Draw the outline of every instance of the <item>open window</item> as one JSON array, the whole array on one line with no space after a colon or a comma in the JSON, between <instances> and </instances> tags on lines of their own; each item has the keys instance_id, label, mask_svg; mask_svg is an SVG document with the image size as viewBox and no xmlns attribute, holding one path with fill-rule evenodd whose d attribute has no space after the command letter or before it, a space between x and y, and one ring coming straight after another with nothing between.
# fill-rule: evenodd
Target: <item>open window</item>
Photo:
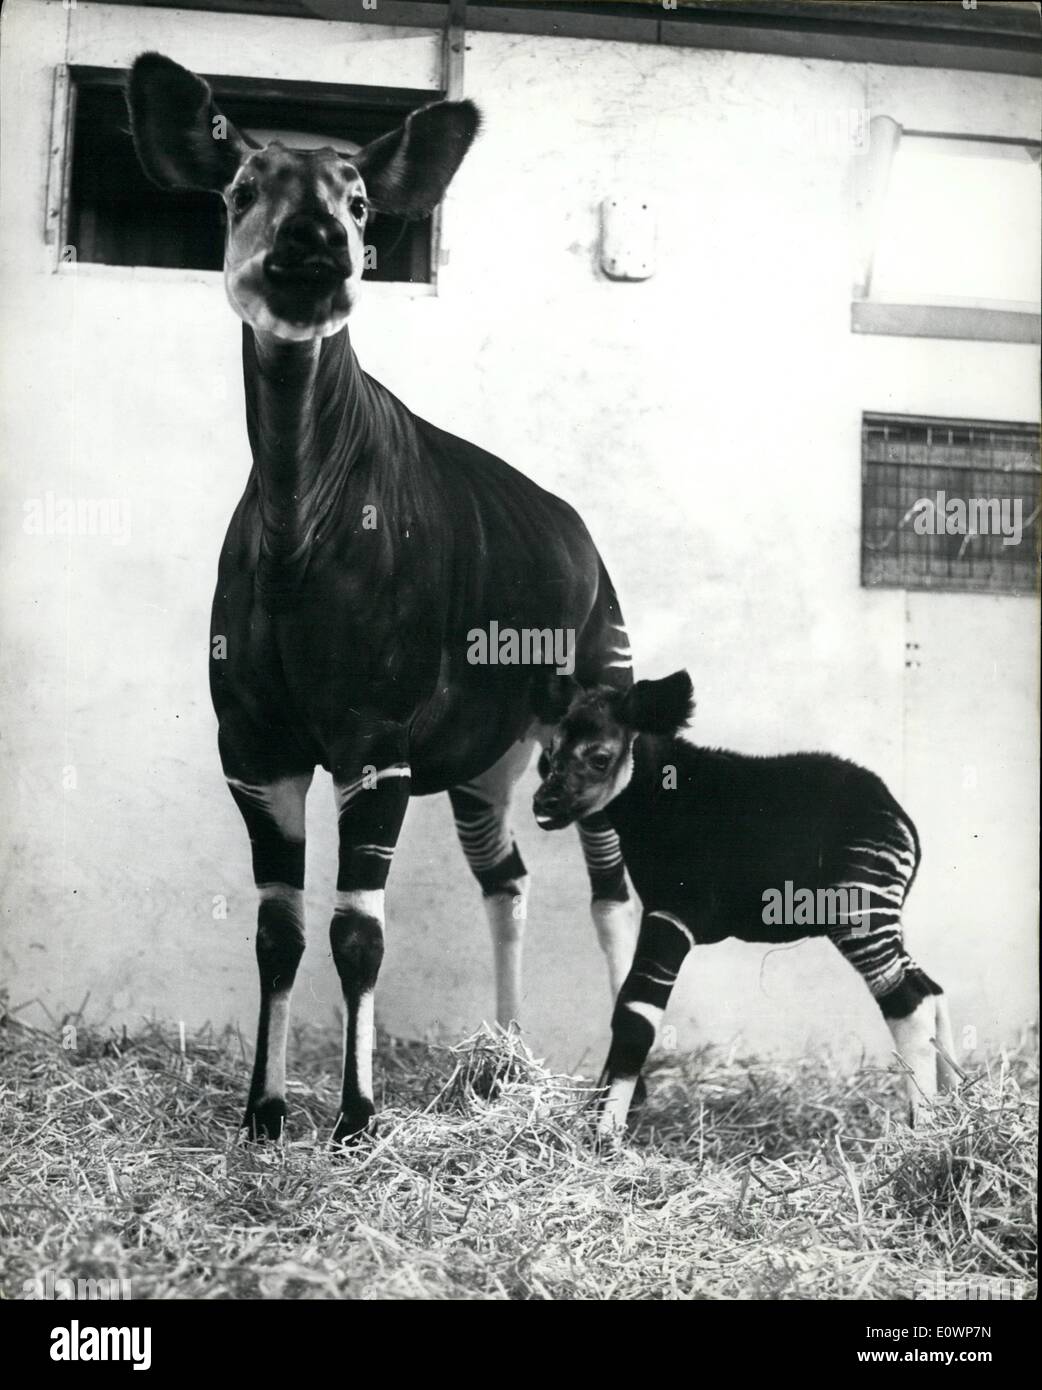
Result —
<instances>
[{"instance_id":1,"label":"open window","mask_svg":"<svg viewBox=\"0 0 1042 1390\"><path fill-rule=\"evenodd\" d=\"M1042 242L1042 183L1039 142L980 137L974 138L904 130L888 117L876 115L870 123L870 143L859 170L858 212L861 241L851 325L858 332L1022 342L1040 342L1040 301L1042 294L1038 249Z\"/></svg>"},{"instance_id":2,"label":"open window","mask_svg":"<svg viewBox=\"0 0 1042 1390\"><path fill-rule=\"evenodd\" d=\"M166 267L218 271L223 266L224 210L221 200L205 192L160 190L142 173L133 148L123 94L125 70L74 66L65 75L64 162L52 175L53 206L48 209L50 238L59 242L59 259L110 265ZM207 76L221 108L237 126L263 142L277 137L300 148L327 145L349 152L399 125L410 112L441 97L436 91ZM367 279L425 284L433 280L434 220L430 215L414 222L379 214L367 225Z\"/></svg>"}]
</instances>

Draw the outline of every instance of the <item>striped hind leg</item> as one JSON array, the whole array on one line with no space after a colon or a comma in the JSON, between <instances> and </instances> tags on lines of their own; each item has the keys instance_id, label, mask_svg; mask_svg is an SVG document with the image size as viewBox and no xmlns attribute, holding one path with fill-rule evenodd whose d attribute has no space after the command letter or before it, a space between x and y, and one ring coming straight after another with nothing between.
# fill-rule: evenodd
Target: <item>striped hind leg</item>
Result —
<instances>
[{"instance_id":1,"label":"striped hind leg","mask_svg":"<svg viewBox=\"0 0 1042 1390\"><path fill-rule=\"evenodd\" d=\"M614 1003L632 965L636 936L633 905L630 899L619 837L604 812L598 812L578 822L578 830L591 887L591 912L599 944L607 962L611 998Z\"/></svg>"},{"instance_id":2,"label":"striped hind leg","mask_svg":"<svg viewBox=\"0 0 1042 1390\"><path fill-rule=\"evenodd\" d=\"M906 1069L904 1075L910 1122L914 1125L922 1111L923 1102L933 1102L939 1089L949 1089L955 1073L934 1046L935 1040L954 1057L947 1005L943 991L909 956L904 945L901 912L919 861L918 843L907 824L891 811L877 813L870 835L863 835L844 849L845 871L834 887L846 890L852 910L828 928L829 937L861 975L878 1004Z\"/></svg>"},{"instance_id":3,"label":"striped hind leg","mask_svg":"<svg viewBox=\"0 0 1042 1390\"><path fill-rule=\"evenodd\" d=\"M492 767L469 782L449 790L457 832L469 867L480 885L493 946L497 1022L505 1027L520 1020L522 997L522 958L524 927L527 915L528 879L510 824L513 790L531 760L534 746L532 739L516 742Z\"/></svg>"}]
</instances>

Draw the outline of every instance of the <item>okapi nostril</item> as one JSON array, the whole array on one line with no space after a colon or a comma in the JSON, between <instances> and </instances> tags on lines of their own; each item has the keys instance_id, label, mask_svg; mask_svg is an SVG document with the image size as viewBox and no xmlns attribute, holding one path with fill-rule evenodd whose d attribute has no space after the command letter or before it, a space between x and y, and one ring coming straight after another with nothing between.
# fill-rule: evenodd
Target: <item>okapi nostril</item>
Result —
<instances>
[{"instance_id":1,"label":"okapi nostril","mask_svg":"<svg viewBox=\"0 0 1042 1390\"><path fill-rule=\"evenodd\" d=\"M311 256L321 256L343 252L347 245L347 233L343 226L336 218L324 213L311 214L299 213L291 216L283 224L276 237L273 250L277 260L290 259L301 259Z\"/></svg>"}]
</instances>

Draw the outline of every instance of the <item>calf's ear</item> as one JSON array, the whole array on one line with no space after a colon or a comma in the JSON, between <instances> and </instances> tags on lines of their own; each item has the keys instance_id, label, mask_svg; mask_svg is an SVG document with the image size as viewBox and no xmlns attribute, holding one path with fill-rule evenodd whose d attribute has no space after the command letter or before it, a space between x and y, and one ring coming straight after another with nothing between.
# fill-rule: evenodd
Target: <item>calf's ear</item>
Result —
<instances>
[{"instance_id":1,"label":"calf's ear","mask_svg":"<svg viewBox=\"0 0 1042 1390\"><path fill-rule=\"evenodd\" d=\"M456 102L438 102L412 113L401 126L364 146L351 159L365 183L367 196L375 210L404 218L418 218L430 212L441 200L472 142L480 123L478 109L468 100Z\"/></svg>"},{"instance_id":2,"label":"calf's ear","mask_svg":"<svg viewBox=\"0 0 1042 1390\"><path fill-rule=\"evenodd\" d=\"M143 170L153 182L164 188L191 188L219 192L230 183L251 147L217 107L208 83L162 54L147 51L136 59L129 73L126 96L135 148Z\"/></svg>"},{"instance_id":3,"label":"calf's ear","mask_svg":"<svg viewBox=\"0 0 1042 1390\"><path fill-rule=\"evenodd\" d=\"M687 670L681 670L657 681L641 680L635 683L623 697L618 706L618 716L623 724L639 733L670 735L688 724L694 712L693 684Z\"/></svg>"},{"instance_id":4,"label":"calf's ear","mask_svg":"<svg viewBox=\"0 0 1042 1390\"><path fill-rule=\"evenodd\" d=\"M540 673L533 681L531 699L533 712L541 723L552 725L558 723L564 716L581 687L571 676L561 675L552 670L544 676Z\"/></svg>"}]
</instances>

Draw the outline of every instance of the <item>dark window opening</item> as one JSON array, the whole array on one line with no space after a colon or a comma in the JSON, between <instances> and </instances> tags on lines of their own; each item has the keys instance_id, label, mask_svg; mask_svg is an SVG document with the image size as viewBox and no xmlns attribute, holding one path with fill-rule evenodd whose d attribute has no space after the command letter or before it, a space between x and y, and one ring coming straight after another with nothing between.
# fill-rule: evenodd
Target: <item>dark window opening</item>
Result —
<instances>
[{"instance_id":1,"label":"dark window opening","mask_svg":"<svg viewBox=\"0 0 1042 1390\"><path fill-rule=\"evenodd\" d=\"M222 199L205 192L160 190L142 173L133 148L123 93L124 71L74 66L70 71L73 103L71 164L65 244L73 247L78 262L217 270L223 266L224 220ZM286 132L286 144L341 141L362 145L399 125L410 112L441 97L439 92L233 78L208 77L219 106L234 124L245 131ZM376 253L364 274L368 280L428 283L432 280L432 217L409 221L381 214L372 218L366 229L366 242Z\"/></svg>"},{"instance_id":2,"label":"dark window opening","mask_svg":"<svg viewBox=\"0 0 1042 1390\"><path fill-rule=\"evenodd\" d=\"M1030 424L865 413L862 428L862 584L869 586L1035 595L1038 591L1040 471L1040 429Z\"/></svg>"}]
</instances>

